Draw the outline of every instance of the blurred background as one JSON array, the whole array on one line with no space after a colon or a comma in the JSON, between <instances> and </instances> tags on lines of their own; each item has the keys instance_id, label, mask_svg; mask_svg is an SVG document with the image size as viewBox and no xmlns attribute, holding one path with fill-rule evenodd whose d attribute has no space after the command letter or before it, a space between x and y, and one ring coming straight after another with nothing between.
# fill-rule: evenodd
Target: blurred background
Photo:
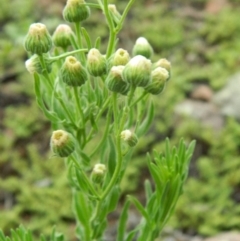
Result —
<instances>
[{"instance_id":1,"label":"blurred background","mask_svg":"<svg viewBox=\"0 0 240 241\"><path fill-rule=\"evenodd\" d=\"M119 36L119 46L131 52L135 40L140 36L147 38L155 50L154 61L165 57L172 62L172 77L165 91L154 99L156 106L156 118L147 136L139 144L122 184L123 193L135 193L144 202L142 180L149 177L146 166L145 152L154 149L162 150L164 140L168 135L174 145L183 136L187 142L196 138L197 143L184 193L180 198L174 214L168 224L160 240L173 241L185 241L220 240L221 233L227 232L228 237L227 241L240 241L240 235L234 231L240 230L240 59L240 0L137 0L127 18L123 29ZM43 22L52 34L58 24L64 23L61 13L66 0L14 0L8 1L0 0L0 170L0 227L6 233L21 224L34 231L34 235L50 234L53 225L56 224L58 230L64 233L68 240L73 240L75 224L71 208L71 193L62 160L51 157L49 150L50 124L40 111L35 101L32 76L25 70L24 63L28 57L23 47L23 41L30 24L34 22ZM108 33L104 18L100 11L93 9L91 17L83 24L94 40L98 36L102 37L102 51L104 51ZM121 13L128 0L108 1L116 4ZM114 235L114 221L118 216L117 212L108 219L113 222L110 235ZM131 224L138 220L133 210Z\"/></svg>"}]
</instances>

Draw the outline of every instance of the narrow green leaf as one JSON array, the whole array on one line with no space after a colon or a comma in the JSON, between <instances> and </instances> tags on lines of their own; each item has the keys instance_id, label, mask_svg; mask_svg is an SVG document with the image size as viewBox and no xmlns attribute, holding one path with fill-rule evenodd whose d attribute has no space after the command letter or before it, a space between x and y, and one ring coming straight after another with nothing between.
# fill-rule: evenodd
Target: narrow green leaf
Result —
<instances>
[{"instance_id":1,"label":"narrow green leaf","mask_svg":"<svg viewBox=\"0 0 240 241\"><path fill-rule=\"evenodd\" d=\"M151 184L149 180L145 180L144 184L146 196L146 199L149 200L153 193Z\"/></svg>"},{"instance_id":2,"label":"narrow green leaf","mask_svg":"<svg viewBox=\"0 0 240 241\"><path fill-rule=\"evenodd\" d=\"M64 235L61 233L55 233L55 240L58 241L64 241Z\"/></svg>"},{"instance_id":3,"label":"narrow green leaf","mask_svg":"<svg viewBox=\"0 0 240 241\"><path fill-rule=\"evenodd\" d=\"M89 157L83 152L82 151L78 151L78 152L80 155L82 159L82 163L86 166L90 166L89 165L91 161Z\"/></svg>"},{"instance_id":4,"label":"narrow green leaf","mask_svg":"<svg viewBox=\"0 0 240 241\"><path fill-rule=\"evenodd\" d=\"M128 233L127 238L126 237L125 241L132 241L138 231L137 229L133 230L132 231Z\"/></svg>"},{"instance_id":5,"label":"narrow green leaf","mask_svg":"<svg viewBox=\"0 0 240 241\"><path fill-rule=\"evenodd\" d=\"M153 194L152 194L150 198L149 197L146 207L147 205L147 211L150 217L155 213L155 206L157 198L156 197L156 192ZM158 207L159 209L159 206Z\"/></svg>"},{"instance_id":6,"label":"narrow green leaf","mask_svg":"<svg viewBox=\"0 0 240 241\"><path fill-rule=\"evenodd\" d=\"M24 240L29 241L33 241L32 234L32 233L29 229L26 233L25 237L27 238Z\"/></svg>"},{"instance_id":7,"label":"narrow green leaf","mask_svg":"<svg viewBox=\"0 0 240 241\"><path fill-rule=\"evenodd\" d=\"M84 37L87 44L88 49L91 49L92 47L91 41L90 37L88 33L84 27L81 27L81 31Z\"/></svg>"},{"instance_id":8,"label":"narrow green leaf","mask_svg":"<svg viewBox=\"0 0 240 241\"><path fill-rule=\"evenodd\" d=\"M161 180L159 177L159 176L156 165L151 162L150 157L148 154L147 162L148 168L152 177L153 178L158 189L161 188L162 185Z\"/></svg>"},{"instance_id":9,"label":"narrow green leaf","mask_svg":"<svg viewBox=\"0 0 240 241\"><path fill-rule=\"evenodd\" d=\"M165 143L165 154L166 162L169 168L171 167L171 161L172 157L171 153L170 144L169 138L166 138Z\"/></svg>"},{"instance_id":10,"label":"narrow green leaf","mask_svg":"<svg viewBox=\"0 0 240 241\"><path fill-rule=\"evenodd\" d=\"M89 219L90 221L88 205L85 196L80 192L76 192L74 195L74 205L76 214L79 221L84 227L88 227L89 225Z\"/></svg>"},{"instance_id":11,"label":"narrow green leaf","mask_svg":"<svg viewBox=\"0 0 240 241\"><path fill-rule=\"evenodd\" d=\"M146 211L143 207L141 203L134 197L130 195L127 196L130 201L134 204L137 209L146 220L148 223L151 223L151 221L149 217L147 212Z\"/></svg>"},{"instance_id":12,"label":"narrow green leaf","mask_svg":"<svg viewBox=\"0 0 240 241\"><path fill-rule=\"evenodd\" d=\"M88 184L83 177L83 175L81 175L81 171L79 171L76 167L75 170L76 176L78 183L78 185L83 192L87 193L89 192L88 185Z\"/></svg>"},{"instance_id":13,"label":"narrow green leaf","mask_svg":"<svg viewBox=\"0 0 240 241\"><path fill-rule=\"evenodd\" d=\"M108 158L108 171L111 178L113 174L116 167L116 153L115 146L112 136L109 135L108 140L109 155Z\"/></svg>"},{"instance_id":14,"label":"narrow green leaf","mask_svg":"<svg viewBox=\"0 0 240 241\"><path fill-rule=\"evenodd\" d=\"M117 240L118 241L124 241L125 234L127 221L128 217L128 211L130 204L130 202L131 201L127 200L124 205L121 213L118 225Z\"/></svg>"},{"instance_id":15,"label":"narrow green leaf","mask_svg":"<svg viewBox=\"0 0 240 241\"><path fill-rule=\"evenodd\" d=\"M5 241L6 239L6 238L3 232L2 231L1 229L0 231L0 241Z\"/></svg>"},{"instance_id":16,"label":"narrow green leaf","mask_svg":"<svg viewBox=\"0 0 240 241\"><path fill-rule=\"evenodd\" d=\"M95 120L95 116L91 114L90 115L90 122L93 128L97 133L98 130L98 126Z\"/></svg>"},{"instance_id":17,"label":"narrow green leaf","mask_svg":"<svg viewBox=\"0 0 240 241\"><path fill-rule=\"evenodd\" d=\"M149 128L153 120L154 116L154 106L152 101L149 108L148 106L148 111L146 115L146 117L142 123L139 127L136 132L137 132L137 136L139 136L139 137L145 134Z\"/></svg>"},{"instance_id":18,"label":"narrow green leaf","mask_svg":"<svg viewBox=\"0 0 240 241\"><path fill-rule=\"evenodd\" d=\"M42 99L42 94L40 88L40 80L38 74L35 73L34 76L34 83L36 98L36 100L39 106L44 113L47 118L53 122L62 122L62 120L59 120L59 119L55 112L54 112L47 110L47 109Z\"/></svg>"},{"instance_id":19,"label":"narrow green leaf","mask_svg":"<svg viewBox=\"0 0 240 241\"><path fill-rule=\"evenodd\" d=\"M51 234L51 241L55 241L55 234L56 226L53 226Z\"/></svg>"},{"instance_id":20,"label":"narrow green leaf","mask_svg":"<svg viewBox=\"0 0 240 241\"><path fill-rule=\"evenodd\" d=\"M101 43L101 37L97 37L96 41L95 42L95 48L100 49Z\"/></svg>"},{"instance_id":21,"label":"narrow green leaf","mask_svg":"<svg viewBox=\"0 0 240 241\"><path fill-rule=\"evenodd\" d=\"M20 241L18 236L16 232L12 229L10 230L11 234L11 239L14 241Z\"/></svg>"},{"instance_id":22,"label":"narrow green leaf","mask_svg":"<svg viewBox=\"0 0 240 241\"><path fill-rule=\"evenodd\" d=\"M118 203L118 202L120 195L120 188L118 186L114 186L110 194L109 202L108 207L108 212L111 212L115 210Z\"/></svg>"},{"instance_id":23,"label":"narrow green leaf","mask_svg":"<svg viewBox=\"0 0 240 241\"><path fill-rule=\"evenodd\" d=\"M45 236L42 234L40 236L40 241L47 241Z\"/></svg>"}]
</instances>

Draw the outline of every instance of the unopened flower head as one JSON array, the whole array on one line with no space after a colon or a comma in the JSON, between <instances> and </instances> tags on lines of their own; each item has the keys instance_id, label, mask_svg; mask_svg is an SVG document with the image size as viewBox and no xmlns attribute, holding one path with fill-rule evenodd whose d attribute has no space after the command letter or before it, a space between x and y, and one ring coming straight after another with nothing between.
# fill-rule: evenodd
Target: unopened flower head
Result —
<instances>
[{"instance_id":1,"label":"unopened flower head","mask_svg":"<svg viewBox=\"0 0 240 241\"><path fill-rule=\"evenodd\" d=\"M25 63L25 66L28 71L30 74L34 74L35 72L39 74L42 74L44 69L41 64L39 57L37 54L35 54L29 58ZM52 63L48 57L48 56L44 54L43 56L46 67L47 72L50 73L52 69Z\"/></svg>"},{"instance_id":2,"label":"unopened flower head","mask_svg":"<svg viewBox=\"0 0 240 241\"><path fill-rule=\"evenodd\" d=\"M118 24L119 23L121 19L121 15L118 11L115 4L109 4L108 7L110 13L112 17L114 22L116 23L114 24Z\"/></svg>"},{"instance_id":3,"label":"unopened flower head","mask_svg":"<svg viewBox=\"0 0 240 241\"><path fill-rule=\"evenodd\" d=\"M153 65L154 70L155 68L160 67L164 68L169 72L169 76L167 80L169 80L171 75L171 64L167 59L163 58L161 59L160 59L155 63Z\"/></svg>"},{"instance_id":4,"label":"unopened flower head","mask_svg":"<svg viewBox=\"0 0 240 241\"><path fill-rule=\"evenodd\" d=\"M34 54L43 55L41 54L45 53L49 52L52 46L52 40L50 35L45 25L41 23L35 23L30 25L28 33L25 39L24 46L26 50Z\"/></svg>"},{"instance_id":5,"label":"unopened flower head","mask_svg":"<svg viewBox=\"0 0 240 241\"><path fill-rule=\"evenodd\" d=\"M87 56L87 69L89 73L93 76L98 77L96 76L101 76L105 74L106 74L107 70L107 63L106 58L102 55L98 49L94 48L92 48L89 52Z\"/></svg>"},{"instance_id":6,"label":"unopened flower head","mask_svg":"<svg viewBox=\"0 0 240 241\"><path fill-rule=\"evenodd\" d=\"M125 130L121 132L121 139L127 143L130 147L132 147L136 145L138 141L138 139L135 133L134 133L129 130Z\"/></svg>"},{"instance_id":7,"label":"unopened flower head","mask_svg":"<svg viewBox=\"0 0 240 241\"><path fill-rule=\"evenodd\" d=\"M65 83L70 86L80 86L84 84L87 79L88 78L86 69L82 66L82 65L76 58L72 56L68 56L65 60L64 64L63 65L60 70L60 77L63 81Z\"/></svg>"},{"instance_id":8,"label":"unopened flower head","mask_svg":"<svg viewBox=\"0 0 240 241\"><path fill-rule=\"evenodd\" d=\"M116 92L125 95L128 93L130 86L129 84L124 81L123 82L122 73L124 68L125 67L120 65L118 66L113 66L109 72L109 73L107 77L105 82L108 89L114 92Z\"/></svg>"},{"instance_id":9,"label":"unopened flower head","mask_svg":"<svg viewBox=\"0 0 240 241\"><path fill-rule=\"evenodd\" d=\"M121 65L124 66L129 62L130 58L130 57L129 53L125 50L121 48L119 48L111 57L109 61L109 67Z\"/></svg>"},{"instance_id":10,"label":"unopened flower head","mask_svg":"<svg viewBox=\"0 0 240 241\"><path fill-rule=\"evenodd\" d=\"M58 156L63 157L67 157L72 154L75 149L75 144L73 136L69 133L63 130L56 130L58 131L53 131L51 138L50 144L52 152Z\"/></svg>"},{"instance_id":11,"label":"unopened flower head","mask_svg":"<svg viewBox=\"0 0 240 241\"><path fill-rule=\"evenodd\" d=\"M166 82L169 77L169 74L167 70L161 67L158 67L152 71L151 76L152 77L151 80L152 80L150 84L145 87L145 90L150 93L154 95L160 94L163 90L165 86Z\"/></svg>"},{"instance_id":12,"label":"unopened flower head","mask_svg":"<svg viewBox=\"0 0 240 241\"><path fill-rule=\"evenodd\" d=\"M103 164L99 164L101 163L95 165L91 174L91 178L94 183L101 184L103 181L105 177L106 171L106 166Z\"/></svg>"},{"instance_id":13,"label":"unopened flower head","mask_svg":"<svg viewBox=\"0 0 240 241\"><path fill-rule=\"evenodd\" d=\"M61 47L65 49L66 48L71 45L71 36L73 35L73 31L72 30L68 25L64 24L60 24L56 29L54 33L53 34L53 42L56 47Z\"/></svg>"},{"instance_id":14,"label":"unopened flower head","mask_svg":"<svg viewBox=\"0 0 240 241\"><path fill-rule=\"evenodd\" d=\"M136 42L133 48L133 56L140 55L145 56L143 57L150 58L152 56L153 52L153 50L151 46L147 40L147 39L143 37L139 37L136 41Z\"/></svg>"},{"instance_id":15,"label":"unopened flower head","mask_svg":"<svg viewBox=\"0 0 240 241\"><path fill-rule=\"evenodd\" d=\"M89 17L90 13L90 9L86 4L84 0L67 0L67 3L63 11L63 16L66 21L71 22L80 22L85 20Z\"/></svg>"},{"instance_id":16,"label":"unopened flower head","mask_svg":"<svg viewBox=\"0 0 240 241\"><path fill-rule=\"evenodd\" d=\"M144 57L145 56L138 55L134 57L128 62L123 71L123 79L128 83L135 86L139 86L144 87L149 83L151 76L151 61Z\"/></svg>"}]
</instances>

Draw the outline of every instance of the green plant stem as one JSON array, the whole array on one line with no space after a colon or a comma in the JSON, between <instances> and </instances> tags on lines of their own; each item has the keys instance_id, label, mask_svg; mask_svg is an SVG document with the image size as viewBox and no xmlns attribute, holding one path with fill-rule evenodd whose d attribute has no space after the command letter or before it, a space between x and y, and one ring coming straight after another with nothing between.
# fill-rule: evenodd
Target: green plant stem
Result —
<instances>
[{"instance_id":1,"label":"green plant stem","mask_svg":"<svg viewBox=\"0 0 240 241\"><path fill-rule=\"evenodd\" d=\"M51 92L53 89L53 84L49 75L47 71L47 69L46 64L42 55L39 55L39 59L43 69L43 74L44 76L47 80L48 89L49 87Z\"/></svg>"},{"instance_id":2,"label":"green plant stem","mask_svg":"<svg viewBox=\"0 0 240 241\"><path fill-rule=\"evenodd\" d=\"M130 108L134 106L135 105L148 94L150 93L146 92L143 92L142 95L139 96L130 106Z\"/></svg>"},{"instance_id":3,"label":"green plant stem","mask_svg":"<svg viewBox=\"0 0 240 241\"><path fill-rule=\"evenodd\" d=\"M97 199L99 199L100 198L98 194L92 185L85 173L82 169L80 165L77 161L73 156L72 154L70 158L71 158L71 159L74 163L77 168L81 171L82 175L83 179L84 177L85 182L87 182L91 192L92 192L93 196L94 194Z\"/></svg>"},{"instance_id":4,"label":"green plant stem","mask_svg":"<svg viewBox=\"0 0 240 241\"><path fill-rule=\"evenodd\" d=\"M73 87L74 91L75 100L79 114L81 118L82 122L82 128L86 129L84 128L85 126L85 120L82 108L80 104L80 100L77 87Z\"/></svg>"},{"instance_id":5,"label":"green plant stem","mask_svg":"<svg viewBox=\"0 0 240 241\"><path fill-rule=\"evenodd\" d=\"M112 177L109 184L104 191L100 197L101 200L103 200L109 193L113 187L116 182L116 181L121 170L122 164L122 152L121 147L120 130L118 129L119 123L118 116L117 99L117 95L115 92L113 95L113 104L114 122L114 129L116 141L117 162L117 164Z\"/></svg>"},{"instance_id":6,"label":"green plant stem","mask_svg":"<svg viewBox=\"0 0 240 241\"><path fill-rule=\"evenodd\" d=\"M81 23L79 22L77 23L75 23L75 28L77 36L78 46L81 50L83 48L82 45L81 30ZM87 63L86 62L86 60L84 55L81 51L80 53L80 57L83 64Z\"/></svg>"},{"instance_id":7,"label":"green plant stem","mask_svg":"<svg viewBox=\"0 0 240 241\"><path fill-rule=\"evenodd\" d=\"M104 13L106 17L108 25L110 31L108 45L106 56L107 59L111 56L114 49L114 46L116 37L116 33L114 29L114 24L108 9L108 0L104 0L104 4L103 5L104 9Z\"/></svg>"},{"instance_id":8,"label":"green plant stem","mask_svg":"<svg viewBox=\"0 0 240 241\"><path fill-rule=\"evenodd\" d=\"M119 32L122 28L124 22L127 15L135 0L130 0L127 5L121 17L120 21L115 29L115 32L118 33L119 33Z\"/></svg>"},{"instance_id":9,"label":"green plant stem","mask_svg":"<svg viewBox=\"0 0 240 241\"><path fill-rule=\"evenodd\" d=\"M97 122L103 113L106 109L109 103L111 98L109 96L104 103L103 106L96 117L96 120L95 121ZM92 137L94 130L94 128L91 128L91 130L89 134L86 139L86 143L89 142Z\"/></svg>"},{"instance_id":10,"label":"green plant stem","mask_svg":"<svg viewBox=\"0 0 240 241\"><path fill-rule=\"evenodd\" d=\"M68 110L65 104L61 98L58 98L59 101L61 105L68 117L75 129L77 129L78 128L74 121L74 118L73 120L72 116Z\"/></svg>"},{"instance_id":11,"label":"green plant stem","mask_svg":"<svg viewBox=\"0 0 240 241\"><path fill-rule=\"evenodd\" d=\"M101 5L99 4L89 3L85 3L86 5L93 8L102 9Z\"/></svg>"},{"instance_id":12,"label":"green plant stem","mask_svg":"<svg viewBox=\"0 0 240 241\"><path fill-rule=\"evenodd\" d=\"M130 106L132 100L134 96L134 93L136 89L136 86L132 85L131 84L129 95L128 93L127 106Z\"/></svg>"},{"instance_id":13,"label":"green plant stem","mask_svg":"<svg viewBox=\"0 0 240 241\"><path fill-rule=\"evenodd\" d=\"M72 55L77 54L75 53L86 52L89 50L87 49L79 49L72 51L62 54L58 56L48 58L52 61L55 61L66 57Z\"/></svg>"},{"instance_id":14,"label":"green plant stem","mask_svg":"<svg viewBox=\"0 0 240 241\"><path fill-rule=\"evenodd\" d=\"M106 140L109 134L110 120L111 115L110 114L110 110L107 118L107 120L106 127L104 131L104 134L102 138L99 143L93 151L89 156L89 158L92 158L97 152L99 150Z\"/></svg>"}]
</instances>

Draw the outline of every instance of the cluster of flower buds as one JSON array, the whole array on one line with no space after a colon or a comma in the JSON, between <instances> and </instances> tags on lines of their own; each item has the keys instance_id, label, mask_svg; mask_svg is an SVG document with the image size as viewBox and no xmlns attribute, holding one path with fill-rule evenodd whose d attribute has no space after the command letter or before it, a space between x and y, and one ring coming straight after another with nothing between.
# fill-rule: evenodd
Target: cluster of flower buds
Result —
<instances>
[{"instance_id":1,"label":"cluster of flower buds","mask_svg":"<svg viewBox=\"0 0 240 241\"><path fill-rule=\"evenodd\" d=\"M53 153L58 156L61 157L67 157L72 154L75 149L75 142L73 136L69 133L63 130L56 130L58 131L53 131L50 142L50 146Z\"/></svg>"},{"instance_id":2,"label":"cluster of flower buds","mask_svg":"<svg viewBox=\"0 0 240 241\"><path fill-rule=\"evenodd\" d=\"M146 92L156 95L162 92L165 86L166 82L170 77L170 73L171 65L169 61L165 59L161 59L155 63L152 63L150 59L153 53L152 47L145 38L141 37L137 39L137 40L133 48L133 58L131 58L128 52L123 49L119 49L109 58L108 63L108 68L109 70L107 78L105 82L108 89L115 92L125 95L129 92L130 86L139 87L143 87Z\"/></svg>"},{"instance_id":3,"label":"cluster of flower buds","mask_svg":"<svg viewBox=\"0 0 240 241\"><path fill-rule=\"evenodd\" d=\"M50 51L52 47L53 43L57 47L67 48L71 43L71 37L73 33L71 29L68 25L62 24L58 26L54 33L52 37L50 35L45 25L41 23L35 23L30 26L27 36L26 36L24 44L26 51L33 53L31 54L36 54L41 55ZM79 22L83 21L89 17L90 13L90 8L86 4L85 0L67 0L67 3L63 11L63 16L66 21L71 22Z\"/></svg>"}]
</instances>

